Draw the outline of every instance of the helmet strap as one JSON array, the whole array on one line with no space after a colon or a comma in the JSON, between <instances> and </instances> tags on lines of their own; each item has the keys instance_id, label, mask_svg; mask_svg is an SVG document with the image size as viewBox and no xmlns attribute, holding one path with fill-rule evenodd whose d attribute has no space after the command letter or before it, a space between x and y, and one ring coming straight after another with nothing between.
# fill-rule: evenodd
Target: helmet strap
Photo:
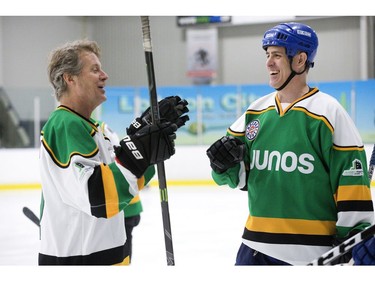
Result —
<instances>
[{"instance_id":1,"label":"helmet strap","mask_svg":"<svg viewBox=\"0 0 375 281\"><path fill-rule=\"evenodd\" d=\"M291 73L284 83L283 84L283 85L278 88L274 88L278 91L280 91L286 87L287 85L295 75L300 75L302 74L307 70L308 66L306 63L304 70L302 72L298 72L298 73L293 70L292 67L292 62L290 59L290 63Z\"/></svg>"},{"instance_id":2,"label":"helmet strap","mask_svg":"<svg viewBox=\"0 0 375 281\"><path fill-rule=\"evenodd\" d=\"M296 73L293 69L291 73L285 82L284 81L283 85L278 88L276 88L277 91L281 91L290 81L297 73Z\"/></svg>"}]
</instances>

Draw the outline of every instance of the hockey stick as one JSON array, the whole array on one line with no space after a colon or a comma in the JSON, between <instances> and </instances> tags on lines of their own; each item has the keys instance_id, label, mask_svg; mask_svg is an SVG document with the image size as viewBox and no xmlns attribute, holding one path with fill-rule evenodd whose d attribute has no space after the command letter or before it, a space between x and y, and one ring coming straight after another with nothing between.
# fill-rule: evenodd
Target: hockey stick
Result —
<instances>
[{"instance_id":1,"label":"hockey stick","mask_svg":"<svg viewBox=\"0 0 375 281\"><path fill-rule=\"evenodd\" d=\"M152 119L152 123L156 124L160 123L159 107L158 104L156 88L154 69L152 49L150 29L149 18L148 16L141 16L142 29L143 39L143 46L144 50L147 69L147 73L149 86L150 104L151 113ZM166 251L167 261L167 265L175 265L173 248L168 201L168 195L166 181L165 169L164 162L162 162L157 164L158 177L161 202L162 216L163 221L164 235Z\"/></svg>"},{"instance_id":2,"label":"hockey stick","mask_svg":"<svg viewBox=\"0 0 375 281\"><path fill-rule=\"evenodd\" d=\"M23 207L22 212L23 210L24 215L28 218L39 227L40 227L40 221L38 217L34 214L34 212L27 207Z\"/></svg>"},{"instance_id":3,"label":"hockey stick","mask_svg":"<svg viewBox=\"0 0 375 281\"><path fill-rule=\"evenodd\" d=\"M335 260L346 253L350 250L356 245L365 240L375 235L375 225L371 225L371 226L353 236L324 254L307 265L329 265Z\"/></svg>"},{"instance_id":4,"label":"hockey stick","mask_svg":"<svg viewBox=\"0 0 375 281\"><path fill-rule=\"evenodd\" d=\"M371 182L372 178L375 165L375 143L373 149L369 164L369 168L368 172L370 183L371 186Z\"/></svg>"},{"instance_id":5,"label":"hockey stick","mask_svg":"<svg viewBox=\"0 0 375 281\"><path fill-rule=\"evenodd\" d=\"M375 225L371 225L360 233L358 233L324 254L307 265L328 265L332 263L336 259L343 255L350 250L356 245L365 240L375 235ZM375 145L374 145L372 153L369 164L368 175L371 184L375 163Z\"/></svg>"}]
</instances>

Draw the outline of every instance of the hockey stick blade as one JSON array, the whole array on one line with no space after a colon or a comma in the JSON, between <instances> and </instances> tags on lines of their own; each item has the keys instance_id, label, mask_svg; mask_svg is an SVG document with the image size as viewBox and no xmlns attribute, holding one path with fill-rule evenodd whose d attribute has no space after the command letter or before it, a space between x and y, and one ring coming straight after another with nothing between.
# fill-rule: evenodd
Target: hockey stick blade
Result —
<instances>
[{"instance_id":1,"label":"hockey stick blade","mask_svg":"<svg viewBox=\"0 0 375 281\"><path fill-rule=\"evenodd\" d=\"M23 207L22 212L23 210L24 215L28 218L39 227L40 227L40 222L39 218L35 215L33 211L32 211L27 207Z\"/></svg>"},{"instance_id":2,"label":"hockey stick blade","mask_svg":"<svg viewBox=\"0 0 375 281\"><path fill-rule=\"evenodd\" d=\"M152 120L152 124L159 124L160 120L159 109L157 97L155 77L153 59L151 39L150 29L149 18L148 16L141 16L142 31L143 39L143 47L145 55L149 88L150 101L150 105ZM159 184L161 203L162 215L164 234L166 252L167 260L167 265L175 265L171 229L170 220L168 199L166 179L164 162L157 163L157 168Z\"/></svg>"}]
</instances>

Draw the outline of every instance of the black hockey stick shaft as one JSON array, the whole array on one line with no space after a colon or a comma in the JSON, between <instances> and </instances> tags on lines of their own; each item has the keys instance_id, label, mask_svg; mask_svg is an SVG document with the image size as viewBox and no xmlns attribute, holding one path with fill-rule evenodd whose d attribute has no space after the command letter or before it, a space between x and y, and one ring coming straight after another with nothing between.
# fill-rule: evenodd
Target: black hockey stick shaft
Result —
<instances>
[{"instance_id":1,"label":"black hockey stick shaft","mask_svg":"<svg viewBox=\"0 0 375 281\"><path fill-rule=\"evenodd\" d=\"M310 263L307 265L329 265L335 260L339 257L343 255L350 250L356 245L365 240L375 235L375 225L371 225L371 226L367 228L361 232L344 241L344 242L332 249ZM373 149L369 163L368 176L371 184L375 163L375 146L374 144Z\"/></svg>"},{"instance_id":2,"label":"black hockey stick shaft","mask_svg":"<svg viewBox=\"0 0 375 281\"><path fill-rule=\"evenodd\" d=\"M375 165L375 144L374 144L372 153L369 164L369 168L368 172L370 183L371 185L371 182L372 178Z\"/></svg>"},{"instance_id":3,"label":"black hockey stick shaft","mask_svg":"<svg viewBox=\"0 0 375 281\"><path fill-rule=\"evenodd\" d=\"M27 207L23 207L23 210L22 210L25 216L28 218L39 227L40 227L40 221L38 217L34 214L34 212Z\"/></svg>"},{"instance_id":4,"label":"black hockey stick shaft","mask_svg":"<svg viewBox=\"0 0 375 281\"><path fill-rule=\"evenodd\" d=\"M144 50L147 69L147 73L149 86L150 104L151 113L152 117L152 123L156 124L160 123L160 119L158 101L156 87L153 58L150 29L149 18L148 16L141 16L142 29L143 37L143 46ZM166 253L167 261L167 265L175 265L173 246L171 228L168 199L168 195L164 162L162 162L157 164L157 168L159 185L161 204L164 234Z\"/></svg>"},{"instance_id":5,"label":"black hockey stick shaft","mask_svg":"<svg viewBox=\"0 0 375 281\"><path fill-rule=\"evenodd\" d=\"M346 253L350 250L355 246L365 240L375 235L375 225L371 225L371 226L353 236L324 254L307 265L329 265L338 258Z\"/></svg>"}]
</instances>

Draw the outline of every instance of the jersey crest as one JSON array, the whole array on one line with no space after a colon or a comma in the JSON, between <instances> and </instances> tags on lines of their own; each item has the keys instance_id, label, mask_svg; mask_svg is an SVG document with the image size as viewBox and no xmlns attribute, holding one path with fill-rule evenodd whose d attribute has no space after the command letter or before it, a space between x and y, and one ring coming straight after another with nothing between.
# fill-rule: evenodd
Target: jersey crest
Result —
<instances>
[{"instance_id":1,"label":"jersey crest","mask_svg":"<svg viewBox=\"0 0 375 281\"><path fill-rule=\"evenodd\" d=\"M258 133L260 127L260 123L259 120L252 120L246 127L246 129L245 134L247 139L251 141L255 139Z\"/></svg>"},{"instance_id":2,"label":"jersey crest","mask_svg":"<svg viewBox=\"0 0 375 281\"><path fill-rule=\"evenodd\" d=\"M352 167L349 169L344 171L342 175L345 176L363 176L363 170L361 161L357 159L355 159L352 163Z\"/></svg>"}]
</instances>

